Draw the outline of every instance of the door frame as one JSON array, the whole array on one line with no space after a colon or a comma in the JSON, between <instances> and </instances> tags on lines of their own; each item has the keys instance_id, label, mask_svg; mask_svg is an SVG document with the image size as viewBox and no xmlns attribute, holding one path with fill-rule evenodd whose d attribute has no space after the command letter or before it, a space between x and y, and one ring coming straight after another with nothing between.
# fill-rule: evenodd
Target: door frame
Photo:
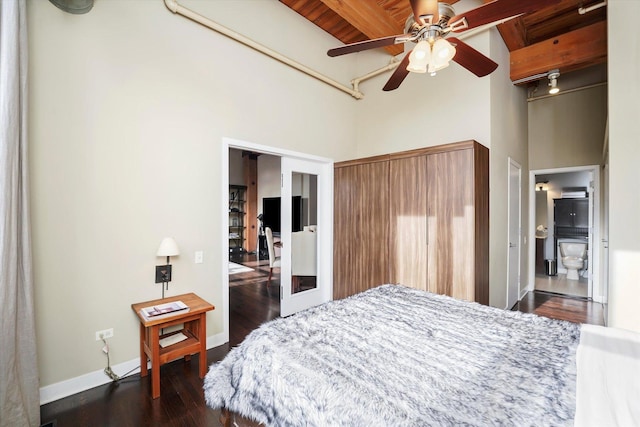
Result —
<instances>
[{"instance_id":1,"label":"door frame","mask_svg":"<svg viewBox=\"0 0 640 427\"><path fill-rule=\"evenodd\" d=\"M507 270L506 305L505 309L511 309L511 304L509 299L510 277L510 247L511 241L510 237L511 219L511 193L511 166L515 166L518 171L518 212L517 217L518 227L517 266L517 270L518 277L517 282L516 303L521 299L522 273L522 226L522 166L509 156L508 161L507 202Z\"/></svg>"},{"instance_id":2,"label":"door frame","mask_svg":"<svg viewBox=\"0 0 640 427\"><path fill-rule=\"evenodd\" d=\"M233 148L281 157L286 157L316 162L322 164L329 175L329 183L324 190L327 194L325 199L329 201L326 206L318 207L318 215L329 215L330 219L325 222L329 225L318 229L326 244L319 248L319 255L324 261L324 266L328 271L333 272L333 172L335 162L331 159L285 149L258 144L251 142L227 137L223 137L221 147L221 169L220 190L221 245L224 255L220 259L220 281L222 285L223 337L224 342L229 342L229 278L227 265L229 252L228 231L228 197L229 175L229 149ZM333 296L333 275L329 274L328 295Z\"/></svg>"},{"instance_id":3,"label":"door frame","mask_svg":"<svg viewBox=\"0 0 640 427\"><path fill-rule=\"evenodd\" d=\"M601 285L601 264L600 260L601 246L601 191L601 165L588 165L584 166L569 167L549 169L531 170L529 178L529 240L535 242L535 184L537 175L545 175L587 171L592 172L593 182L592 200L593 208L590 213L589 252L589 263L591 279L589 282L588 295L594 302L602 303L607 301ZM529 245L528 291L533 291L535 288L535 245Z\"/></svg>"}]
</instances>

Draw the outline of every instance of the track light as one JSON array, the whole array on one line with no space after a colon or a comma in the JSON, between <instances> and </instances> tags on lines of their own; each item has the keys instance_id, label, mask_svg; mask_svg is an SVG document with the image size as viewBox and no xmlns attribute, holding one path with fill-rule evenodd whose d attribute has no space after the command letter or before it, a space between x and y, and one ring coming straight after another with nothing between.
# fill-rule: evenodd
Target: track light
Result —
<instances>
[{"instance_id":1,"label":"track light","mask_svg":"<svg viewBox=\"0 0 640 427\"><path fill-rule=\"evenodd\" d=\"M559 78L560 74L558 69L554 69L556 70L551 70L548 75L549 81L548 85L550 88L548 92L549 94L553 95L559 93L560 89L557 86L557 79Z\"/></svg>"}]
</instances>

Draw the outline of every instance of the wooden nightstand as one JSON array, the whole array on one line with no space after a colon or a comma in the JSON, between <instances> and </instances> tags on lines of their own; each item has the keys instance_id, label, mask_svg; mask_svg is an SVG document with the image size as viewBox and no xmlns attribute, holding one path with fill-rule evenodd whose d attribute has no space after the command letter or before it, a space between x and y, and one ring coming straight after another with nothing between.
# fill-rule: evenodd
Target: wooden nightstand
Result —
<instances>
[{"instance_id":1,"label":"wooden nightstand","mask_svg":"<svg viewBox=\"0 0 640 427\"><path fill-rule=\"evenodd\" d=\"M199 377L203 379L207 371L206 342L206 313L216 308L193 293L138 303L131 305L140 322L140 351L141 377L148 376L147 359L151 361L152 387L152 399L160 397L160 366L181 357L189 361L192 354L199 354ZM189 307L189 311L157 319L147 319L139 312L143 308L167 303L180 300ZM160 339L181 332L188 337L187 339L161 349L159 343ZM160 329L179 324L184 324L182 331L176 331L160 336Z\"/></svg>"}]
</instances>

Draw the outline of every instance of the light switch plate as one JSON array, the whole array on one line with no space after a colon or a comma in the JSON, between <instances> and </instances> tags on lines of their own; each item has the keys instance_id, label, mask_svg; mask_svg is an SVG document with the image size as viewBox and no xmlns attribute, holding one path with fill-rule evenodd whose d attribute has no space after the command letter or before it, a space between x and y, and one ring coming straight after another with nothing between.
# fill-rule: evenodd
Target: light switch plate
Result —
<instances>
[{"instance_id":1,"label":"light switch plate","mask_svg":"<svg viewBox=\"0 0 640 427\"><path fill-rule=\"evenodd\" d=\"M196 251L195 254L195 262L196 264L200 264L203 263L203 251Z\"/></svg>"}]
</instances>

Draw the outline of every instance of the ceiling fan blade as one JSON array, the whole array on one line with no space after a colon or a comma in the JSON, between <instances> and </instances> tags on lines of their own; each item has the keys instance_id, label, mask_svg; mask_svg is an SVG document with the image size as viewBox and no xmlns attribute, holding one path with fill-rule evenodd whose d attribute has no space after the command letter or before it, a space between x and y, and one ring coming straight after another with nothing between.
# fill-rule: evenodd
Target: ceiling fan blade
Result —
<instances>
[{"instance_id":1,"label":"ceiling fan blade","mask_svg":"<svg viewBox=\"0 0 640 427\"><path fill-rule=\"evenodd\" d=\"M331 49L327 51L328 56L333 57L375 48L383 47L401 43L403 43L414 36L410 34L400 34L402 35L397 35L348 44L346 45Z\"/></svg>"},{"instance_id":2,"label":"ceiling fan blade","mask_svg":"<svg viewBox=\"0 0 640 427\"><path fill-rule=\"evenodd\" d=\"M426 24L437 23L439 20L438 4L438 0L410 0L411 7L414 15L415 22L422 26ZM431 22L427 22L421 17L430 15L432 16Z\"/></svg>"},{"instance_id":3,"label":"ceiling fan blade","mask_svg":"<svg viewBox=\"0 0 640 427\"><path fill-rule=\"evenodd\" d=\"M453 32L459 32L513 17L523 14L533 12L551 6L560 2L560 0L495 0L464 13L455 16L449 20L449 26Z\"/></svg>"},{"instance_id":4,"label":"ceiling fan blade","mask_svg":"<svg viewBox=\"0 0 640 427\"><path fill-rule=\"evenodd\" d=\"M482 77L491 73L499 66L495 62L467 44L454 37L450 37L446 39L456 47L456 54L452 59L459 64L477 76Z\"/></svg>"},{"instance_id":5,"label":"ceiling fan blade","mask_svg":"<svg viewBox=\"0 0 640 427\"><path fill-rule=\"evenodd\" d=\"M409 64L409 57L412 51L409 51L404 57L387 82L383 88L384 91L389 91L394 90L398 88L409 73L407 67Z\"/></svg>"}]
</instances>

